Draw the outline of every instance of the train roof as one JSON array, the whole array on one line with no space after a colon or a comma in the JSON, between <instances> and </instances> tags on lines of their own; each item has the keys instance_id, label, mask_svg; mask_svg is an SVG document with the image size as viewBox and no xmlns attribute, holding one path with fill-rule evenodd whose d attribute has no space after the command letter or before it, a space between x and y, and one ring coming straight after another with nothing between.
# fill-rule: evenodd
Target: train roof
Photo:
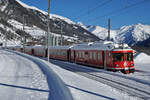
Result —
<instances>
[{"instance_id":1,"label":"train roof","mask_svg":"<svg viewBox=\"0 0 150 100\"><path fill-rule=\"evenodd\" d=\"M133 50L126 44L119 44L109 41L100 41L98 42L94 42L79 44L75 45L70 49L77 50L113 50L111 51L116 50Z\"/></svg>"},{"instance_id":2,"label":"train roof","mask_svg":"<svg viewBox=\"0 0 150 100\"><path fill-rule=\"evenodd\" d=\"M57 49L64 50L62 49L66 50L70 49L75 50L106 50L111 51L126 50L133 50L126 44L118 44L111 41L100 41L96 42L92 42L79 44L76 44L68 46L50 46L50 49ZM25 48L45 48L46 50L47 46L35 45L37 46L34 46L33 47L31 46Z\"/></svg>"},{"instance_id":3,"label":"train roof","mask_svg":"<svg viewBox=\"0 0 150 100\"><path fill-rule=\"evenodd\" d=\"M63 50L68 49L72 46L50 46L50 49L65 49Z\"/></svg>"}]
</instances>

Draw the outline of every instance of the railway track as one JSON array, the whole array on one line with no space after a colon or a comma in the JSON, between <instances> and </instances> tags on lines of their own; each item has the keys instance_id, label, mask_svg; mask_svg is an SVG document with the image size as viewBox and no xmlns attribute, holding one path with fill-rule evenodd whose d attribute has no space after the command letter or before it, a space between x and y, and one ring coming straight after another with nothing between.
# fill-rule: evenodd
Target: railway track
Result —
<instances>
[{"instance_id":1,"label":"railway track","mask_svg":"<svg viewBox=\"0 0 150 100\"><path fill-rule=\"evenodd\" d=\"M133 96L146 100L150 100L150 82L148 81L138 79L134 78L119 74L111 72L110 72L103 70L95 69L87 67L83 67L85 66L70 63L61 61L51 60L52 63L57 65L63 68L76 73L83 76L99 82L105 84L109 85L110 86L126 93L132 96ZM65 64L62 64L63 63Z\"/></svg>"},{"instance_id":2,"label":"railway track","mask_svg":"<svg viewBox=\"0 0 150 100\"><path fill-rule=\"evenodd\" d=\"M129 94L132 96L138 97L145 100L149 100L150 98L150 94L149 90L145 89L147 88L142 88L134 85L137 83L132 84L128 84L125 82L122 83L121 81L117 81L109 78L107 78L103 76L96 75L92 73L77 73L88 78L95 80L104 84L106 84L110 86L120 90Z\"/></svg>"}]
</instances>

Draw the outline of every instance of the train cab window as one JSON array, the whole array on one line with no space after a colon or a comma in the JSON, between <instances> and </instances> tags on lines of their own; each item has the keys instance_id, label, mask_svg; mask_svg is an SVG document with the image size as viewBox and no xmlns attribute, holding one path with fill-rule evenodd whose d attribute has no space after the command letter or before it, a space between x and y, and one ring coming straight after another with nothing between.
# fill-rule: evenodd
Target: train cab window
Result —
<instances>
[{"instance_id":1,"label":"train cab window","mask_svg":"<svg viewBox=\"0 0 150 100\"><path fill-rule=\"evenodd\" d=\"M116 61L132 61L133 59L133 54L131 53L114 53L113 56L113 60Z\"/></svg>"},{"instance_id":2,"label":"train cab window","mask_svg":"<svg viewBox=\"0 0 150 100\"><path fill-rule=\"evenodd\" d=\"M124 56L123 53L114 53L113 56L113 60L116 61L123 61L124 60Z\"/></svg>"}]
</instances>

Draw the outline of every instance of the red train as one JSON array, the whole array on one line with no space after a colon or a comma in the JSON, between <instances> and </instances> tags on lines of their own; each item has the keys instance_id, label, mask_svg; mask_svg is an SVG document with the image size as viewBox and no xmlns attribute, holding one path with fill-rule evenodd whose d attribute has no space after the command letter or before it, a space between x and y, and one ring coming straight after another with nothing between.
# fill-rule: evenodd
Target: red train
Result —
<instances>
[{"instance_id":1,"label":"red train","mask_svg":"<svg viewBox=\"0 0 150 100\"><path fill-rule=\"evenodd\" d=\"M116 44L112 42L107 41L105 42L98 42L92 43L78 44L71 46L54 46L50 47L50 58L55 59L67 61L85 65L92 66L100 68L103 68L107 70L116 71L120 71L126 74L131 73L132 73L135 71L134 66L133 55L133 51L128 45L124 44ZM41 56L46 57L47 55L47 48L43 46L35 46L31 47L27 46L24 49L24 53L31 54L37 56ZM17 46L17 48L14 48L14 50L22 51L23 50L21 47L20 50Z\"/></svg>"}]
</instances>

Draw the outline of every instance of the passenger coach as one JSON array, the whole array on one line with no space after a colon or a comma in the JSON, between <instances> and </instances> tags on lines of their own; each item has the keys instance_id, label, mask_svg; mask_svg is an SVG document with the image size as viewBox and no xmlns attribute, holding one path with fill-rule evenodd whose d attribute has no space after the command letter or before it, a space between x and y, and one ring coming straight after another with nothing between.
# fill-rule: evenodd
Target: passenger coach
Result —
<instances>
[{"instance_id":1,"label":"passenger coach","mask_svg":"<svg viewBox=\"0 0 150 100\"><path fill-rule=\"evenodd\" d=\"M133 52L133 50L126 44L116 44L112 42L108 42L108 41L106 42L101 42L85 44L79 44L71 48L71 62L74 62L87 65L93 66L106 69L109 70L116 71L120 71L124 73L130 73L134 72Z\"/></svg>"}]
</instances>

